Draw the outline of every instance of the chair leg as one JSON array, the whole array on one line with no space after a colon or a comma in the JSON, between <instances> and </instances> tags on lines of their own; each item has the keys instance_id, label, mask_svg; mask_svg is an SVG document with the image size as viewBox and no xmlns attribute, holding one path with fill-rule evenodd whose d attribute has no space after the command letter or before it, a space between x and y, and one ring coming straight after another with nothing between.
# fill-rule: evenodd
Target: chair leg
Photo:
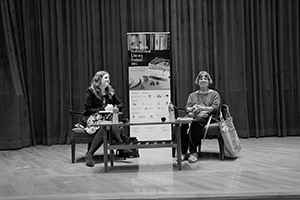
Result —
<instances>
[{"instance_id":1,"label":"chair leg","mask_svg":"<svg viewBox=\"0 0 300 200\"><path fill-rule=\"evenodd\" d=\"M223 160L224 160L224 141L221 135L220 137L218 137L219 146L220 152L220 159Z\"/></svg>"},{"instance_id":2,"label":"chair leg","mask_svg":"<svg viewBox=\"0 0 300 200\"><path fill-rule=\"evenodd\" d=\"M110 158L111 166L114 166L114 151L112 150L110 150Z\"/></svg>"},{"instance_id":3,"label":"chair leg","mask_svg":"<svg viewBox=\"0 0 300 200\"><path fill-rule=\"evenodd\" d=\"M76 144L74 139L71 139L71 162L74 163L75 161L75 146Z\"/></svg>"},{"instance_id":4,"label":"chair leg","mask_svg":"<svg viewBox=\"0 0 300 200\"><path fill-rule=\"evenodd\" d=\"M174 135L175 129L173 125L172 125L171 129L172 127L172 132L171 137L173 142L177 142L176 139L177 139L175 133ZM172 157L175 157L176 155L176 149L174 146L172 149Z\"/></svg>"},{"instance_id":5,"label":"chair leg","mask_svg":"<svg viewBox=\"0 0 300 200\"><path fill-rule=\"evenodd\" d=\"M114 159L114 150L111 149L110 152L110 161L112 168L114 164L113 165ZM112 144L112 139L113 135L111 134L113 134L111 129L108 131L107 132L108 136L109 144Z\"/></svg>"}]
</instances>

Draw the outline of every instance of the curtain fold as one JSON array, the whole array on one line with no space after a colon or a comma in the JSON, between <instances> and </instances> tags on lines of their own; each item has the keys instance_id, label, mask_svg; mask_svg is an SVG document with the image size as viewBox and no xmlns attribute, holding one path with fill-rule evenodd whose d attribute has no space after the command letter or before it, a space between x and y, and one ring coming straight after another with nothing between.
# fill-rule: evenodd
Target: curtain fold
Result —
<instances>
[{"instance_id":1,"label":"curtain fold","mask_svg":"<svg viewBox=\"0 0 300 200\"><path fill-rule=\"evenodd\" d=\"M25 74L23 70L27 66L24 66L24 61L22 58L23 51L22 46L21 35L16 34L18 31L23 32L22 27L18 17L17 13L21 12L18 2L8 1L2 1L0 7L0 47L1 45L0 52L1 57L0 60L0 75L1 79L0 84L0 101L1 109L0 116L1 120L0 133L0 149L5 149L20 148L24 146L28 146L32 144L30 132L30 122L27 93L25 81Z\"/></svg>"},{"instance_id":2,"label":"curtain fold","mask_svg":"<svg viewBox=\"0 0 300 200\"><path fill-rule=\"evenodd\" d=\"M299 136L300 107L298 103L300 94L299 31L299 16L300 6L298 0L283 1L262 0L225 0L102 0L0 0L0 20L1 70L1 96L0 149L10 149L39 144L48 145L69 143L69 131L71 127L69 116L69 109L82 111L84 107L83 102L86 90L95 72L99 70L107 70L111 75L111 83L128 109L129 104L127 86L128 69L126 33L131 32L171 32L171 51L172 98L176 105L182 107L186 104L187 95L198 88L194 81L199 71L206 70L212 75L215 86L221 91L226 103L228 104L240 137ZM130 112L125 108L125 117Z\"/></svg>"}]
</instances>

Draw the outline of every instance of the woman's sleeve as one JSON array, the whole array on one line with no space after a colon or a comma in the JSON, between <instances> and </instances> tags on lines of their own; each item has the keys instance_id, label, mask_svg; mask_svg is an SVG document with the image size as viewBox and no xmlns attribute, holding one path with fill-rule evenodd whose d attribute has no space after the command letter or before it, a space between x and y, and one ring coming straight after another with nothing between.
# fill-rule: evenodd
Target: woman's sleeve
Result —
<instances>
[{"instance_id":1,"label":"woman's sleeve","mask_svg":"<svg viewBox=\"0 0 300 200\"><path fill-rule=\"evenodd\" d=\"M219 111L221 99L219 93L215 91L212 96L212 105L210 105L214 108L213 109L212 113L217 113Z\"/></svg>"},{"instance_id":2,"label":"woman's sleeve","mask_svg":"<svg viewBox=\"0 0 300 200\"><path fill-rule=\"evenodd\" d=\"M86 95L84 103L85 107L86 114L90 115L95 113L101 110L105 110L104 109L102 104L102 107L96 106L98 107L95 107L94 102L95 95L89 90L88 90Z\"/></svg>"},{"instance_id":3,"label":"woman's sleeve","mask_svg":"<svg viewBox=\"0 0 300 200\"><path fill-rule=\"evenodd\" d=\"M113 96L114 106L118 106L117 107L120 112L124 109L124 107L123 103L115 93Z\"/></svg>"},{"instance_id":4,"label":"woman's sleeve","mask_svg":"<svg viewBox=\"0 0 300 200\"><path fill-rule=\"evenodd\" d=\"M195 103L194 103L192 94L191 93L188 97L187 102L185 108L186 111L188 107L193 107Z\"/></svg>"}]
</instances>

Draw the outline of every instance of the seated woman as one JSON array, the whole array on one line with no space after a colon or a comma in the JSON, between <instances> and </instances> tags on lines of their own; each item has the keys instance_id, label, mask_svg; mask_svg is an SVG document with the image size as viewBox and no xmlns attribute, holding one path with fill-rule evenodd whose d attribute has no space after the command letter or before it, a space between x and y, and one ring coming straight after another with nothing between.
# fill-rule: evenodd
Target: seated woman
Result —
<instances>
[{"instance_id":1,"label":"seated woman","mask_svg":"<svg viewBox=\"0 0 300 200\"><path fill-rule=\"evenodd\" d=\"M110 84L110 77L108 72L104 71L98 71L92 79L90 86L87 90L86 96L84 101L85 109L81 116L79 124L81 125L88 134L96 134L92 142L90 149L85 156L87 166L92 167L94 166L93 156L95 152L99 149L103 142L103 127L94 126L90 126L91 124L95 124L99 123L104 120L111 120L110 118L106 118L107 116L99 114L99 111L112 111L115 109L117 112L122 110L124 107L122 101L118 97ZM113 125L112 131L118 143L122 143L123 141L121 138L119 128Z\"/></svg>"},{"instance_id":2,"label":"seated woman","mask_svg":"<svg viewBox=\"0 0 300 200\"><path fill-rule=\"evenodd\" d=\"M190 130L188 134L188 123L181 126L182 155L182 160L188 160L190 164L197 162L198 158L197 150L197 146L201 145L201 141L203 137L202 130L207 123L210 115L215 114L219 111L220 103L221 100L218 92L214 90L209 89L208 86L212 84L212 79L208 72L204 71L200 71L196 78L195 83L199 86L199 90L192 92L188 97L185 109L189 117L192 117L197 120L191 123ZM189 155L187 152L189 149Z\"/></svg>"}]
</instances>

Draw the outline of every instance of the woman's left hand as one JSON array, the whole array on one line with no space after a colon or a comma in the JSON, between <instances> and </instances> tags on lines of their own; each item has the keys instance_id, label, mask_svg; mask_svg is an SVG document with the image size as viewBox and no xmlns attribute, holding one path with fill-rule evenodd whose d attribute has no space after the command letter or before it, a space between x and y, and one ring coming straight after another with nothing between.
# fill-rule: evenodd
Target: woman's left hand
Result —
<instances>
[{"instance_id":1,"label":"woman's left hand","mask_svg":"<svg viewBox=\"0 0 300 200\"><path fill-rule=\"evenodd\" d=\"M201 112L197 114L197 116L203 118L207 118L209 116L209 112L207 111L201 111Z\"/></svg>"},{"instance_id":2,"label":"woman's left hand","mask_svg":"<svg viewBox=\"0 0 300 200\"><path fill-rule=\"evenodd\" d=\"M113 111L114 106L111 104L107 104L107 106L105 108L106 111Z\"/></svg>"},{"instance_id":3,"label":"woman's left hand","mask_svg":"<svg viewBox=\"0 0 300 200\"><path fill-rule=\"evenodd\" d=\"M118 113L119 111L118 107L116 106L114 107L113 108L113 113L116 113L114 112Z\"/></svg>"}]
</instances>

